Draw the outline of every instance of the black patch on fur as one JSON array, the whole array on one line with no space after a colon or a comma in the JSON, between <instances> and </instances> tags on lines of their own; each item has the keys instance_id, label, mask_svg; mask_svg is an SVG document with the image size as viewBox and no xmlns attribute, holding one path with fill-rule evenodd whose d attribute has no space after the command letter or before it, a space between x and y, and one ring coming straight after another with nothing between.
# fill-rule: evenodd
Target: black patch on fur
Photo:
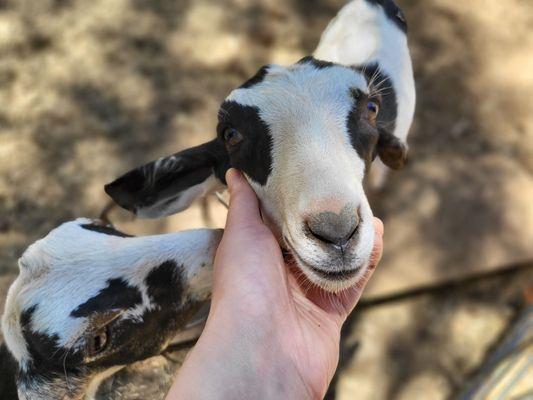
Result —
<instances>
[{"instance_id":1,"label":"black patch on fur","mask_svg":"<svg viewBox=\"0 0 533 400\"><path fill-rule=\"evenodd\" d=\"M79 364L82 359L82 354L72 349L68 351L58 345L59 337L57 334L49 335L45 333L31 330L31 323L33 315L39 306L35 305L22 312L21 317L21 325L24 338L27 344L31 359L29 362L29 369L39 375L47 374L49 370L51 374L54 369L65 368L69 369Z\"/></svg>"},{"instance_id":2,"label":"black patch on fur","mask_svg":"<svg viewBox=\"0 0 533 400\"><path fill-rule=\"evenodd\" d=\"M365 74L368 83L372 83L370 90L370 94L377 92L380 102L380 109L377 118L376 124L379 135L377 146L373 142L369 142L370 136L360 134L362 125L359 112L363 112L363 110L358 111L358 106L361 101L356 101L354 108L350 114L348 124L348 128L352 139L352 143L360 155L367 163L367 168L370 161L378 154L383 162L389 167L393 169L399 169L403 167L407 161L406 157L407 147L397 138L394 135L398 110L397 100L393 85L389 77L381 72L377 64L371 64L355 68L355 70ZM366 96L365 94L359 93L359 96L363 102Z\"/></svg>"},{"instance_id":3,"label":"black patch on fur","mask_svg":"<svg viewBox=\"0 0 533 400\"><path fill-rule=\"evenodd\" d=\"M18 398L16 380L18 369L18 364L3 342L0 345L0 399L7 400L17 400Z\"/></svg>"},{"instance_id":4,"label":"black patch on fur","mask_svg":"<svg viewBox=\"0 0 533 400\"><path fill-rule=\"evenodd\" d=\"M113 366L129 364L161 354L164 349L164 345L192 319L205 304L193 302L183 296L183 283L174 261L167 261L151 270L145 280L149 295L156 304L139 318L117 318L107 325L108 343L96 360L84 362L84 346L78 351L58 346L59 335L49 335L31 331L31 321L38 304L24 311L21 316L21 327L32 358L25 373L19 373L18 380L19 384L36 388L47 385L60 385L67 393L71 388L74 394L83 389L78 383L85 384L85 377ZM109 286L70 314L75 317L88 316L95 312L103 312L110 308L128 309L142 302L140 292L119 279L108 281ZM2 375L2 380L11 375L11 371L8 375ZM69 379L69 384L65 380L65 374Z\"/></svg>"},{"instance_id":5,"label":"black patch on fur","mask_svg":"<svg viewBox=\"0 0 533 400\"><path fill-rule=\"evenodd\" d=\"M230 165L244 172L252 179L260 185L265 185L272 169L272 139L269 127L261 118L257 107L245 106L233 101L225 101L221 106L221 112L219 112L219 124L217 129L219 140L222 140L222 136L225 130L229 127L235 128L242 134L244 138L237 146L227 147L227 151L229 155Z\"/></svg>"},{"instance_id":6,"label":"black patch on fur","mask_svg":"<svg viewBox=\"0 0 533 400\"><path fill-rule=\"evenodd\" d=\"M380 104L380 109L377 118L377 124L378 130L386 132L392 135L395 129L398 109L396 94L392 82L389 77L380 71L377 64L371 64L356 68L356 70L365 74L367 82L371 83L374 88L370 87L371 95L373 91L379 92Z\"/></svg>"},{"instance_id":7,"label":"black patch on fur","mask_svg":"<svg viewBox=\"0 0 533 400\"><path fill-rule=\"evenodd\" d=\"M83 387L76 387L75 383L80 381L88 371L83 365L84 352L72 347L62 347L58 345L59 338L57 334L49 335L42 332L33 331L31 327L33 316L39 305L34 305L22 312L20 321L23 335L30 356L25 370L19 369L16 377L17 385L26 388L31 398L36 398L43 395L44 390L54 387L58 390L57 394L64 392L72 395L79 394ZM68 386L65 376L67 375L72 386Z\"/></svg>"},{"instance_id":8,"label":"black patch on fur","mask_svg":"<svg viewBox=\"0 0 533 400\"><path fill-rule=\"evenodd\" d=\"M98 294L79 306L71 312L71 316L76 318L87 317L99 312L103 312L115 309L130 309L142 303L142 299L141 292L136 288L127 284L127 282L122 279L112 279L107 282L108 286L100 291Z\"/></svg>"},{"instance_id":9,"label":"black patch on fur","mask_svg":"<svg viewBox=\"0 0 533 400\"><path fill-rule=\"evenodd\" d=\"M317 59L312 56L307 56L298 61L298 64L311 64L317 68L318 69L324 69L336 66L334 63Z\"/></svg>"},{"instance_id":10,"label":"black patch on fur","mask_svg":"<svg viewBox=\"0 0 533 400\"><path fill-rule=\"evenodd\" d=\"M381 6L384 10L388 18L394 23L405 33L407 33L408 28L405 16L403 12L396 4L393 0L365 0L371 4Z\"/></svg>"},{"instance_id":11,"label":"black patch on fur","mask_svg":"<svg viewBox=\"0 0 533 400\"><path fill-rule=\"evenodd\" d=\"M109 337L109 344L103 354L102 358L89 365L96 367L107 367L126 364L145 359L161 353L164 344L185 326L202 307L203 303L192 302L184 296L183 284L177 264L173 261L169 260L152 269L145 279L148 294L154 304L140 318L118 319L110 323L108 327Z\"/></svg>"},{"instance_id":12,"label":"black patch on fur","mask_svg":"<svg viewBox=\"0 0 533 400\"><path fill-rule=\"evenodd\" d=\"M376 147L379 138L377 129L370 124L363 115L368 101L368 96L362 92L353 90L354 105L348 115L347 122L347 127L350 137L351 143L361 159L366 163L367 170L377 153Z\"/></svg>"},{"instance_id":13,"label":"black patch on fur","mask_svg":"<svg viewBox=\"0 0 533 400\"><path fill-rule=\"evenodd\" d=\"M132 237L132 235L129 235L119 231L108 225L100 225L93 223L89 224L87 224L81 225L82 228L88 230L108 235L113 236L121 237L123 238Z\"/></svg>"},{"instance_id":14,"label":"black patch on fur","mask_svg":"<svg viewBox=\"0 0 533 400\"><path fill-rule=\"evenodd\" d=\"M251 78L242 85L239 87L245 89L250 88L262 82L268 73L268 71L269 65L264 65L266 66L261 67L257 73L256 74L256 75Z\"/></svg>"},{"instance_id":15,"label":"black patch on fur","mask_svg":"<svg viewBox=\"0 0 533 400\"><path fill-rule=\"evenodd\" d=\"M389 132L384 130L379 130L378 152L379 156L385 165L392 169L397 170L401 169L408 163L407 154L407 148L406 144Z\"/></svg>"},{"instance_id":16,"label":"black patch on fur","mask_svg":"<svg viewBox=\"0 0 533 400\"><path fill-rule=\"evenodd\" d=\"M170 301L175 303L181 301L181 294L183 291L183 286L177 264L174 260L169 260L150 271L145 280L147 287L148 294L152 300L159 305L168 304Z\"/></svg>"},{"instance_id":17,"label":"black patch on fur","mask_svg":"<svg viewBox=\"0 0 533 400\"><path fill-rule=\"evenodd\" d=\"M134 213L139 208L150 207L162 200L173 201L179 198L182 192L194 186L203 182L213 174L224 183L224 175L228 167L227 154L222 144L216 139L196 147L188 149L159 161L154 161L127 173L113 182L105 186L106 193L120 206Z\"/></svg>"},{"instance_id":18,"label":"black patch on fur","mask_svg":"<svg viewBox=\"0 0 533 400\"><path fill-rule=\"evenodd\" d=\"M383 128L390 132L394 131L396 122L398 105L397 104L396 94L392 82L389 77L381 72L377 64L372 64L355 68L360 72L364 73L368 83L373 82L375 89L379 94L381 104L377 119L377 123L378 127ZM370 87L371 92L374 90Z\"/></svg>"}]
</instances>

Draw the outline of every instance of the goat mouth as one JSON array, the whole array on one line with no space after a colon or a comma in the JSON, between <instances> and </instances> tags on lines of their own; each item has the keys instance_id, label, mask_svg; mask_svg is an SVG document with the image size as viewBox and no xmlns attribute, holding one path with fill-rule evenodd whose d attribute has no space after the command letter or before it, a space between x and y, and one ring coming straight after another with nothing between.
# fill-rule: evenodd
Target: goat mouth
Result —
<instances>
[{"instance_id":1,"label":"goat mouth","mask_svg":"<svg viewBox=\"0 0 533 400\"><path fill-rule=\"evenodd\" d=\"M342 270L336 271L338 270L330 271L322 270L311 266L307 264L307 268L311 269L314 273L318 275L322 278L332 281L343 281L352 279L360 272L360 268Z\"/></svg>"},{"instance_id":2,"label":"goat mouth","mask_svg":"<svg viewBox=\"0 0 533 400\"><path fill-rule=\"evenodd\" d=\"M301 266L302 266L309 270L322 279L329 281L345 281L350 280L357 276L361 269L361 267L357 267L352 269L330 270L325 270L311 265L303 259L289 242L286 238L285 240L286 246L283 250L284 261L291 266L297 266L305 273Z\"/></svg>"}]
</instances>

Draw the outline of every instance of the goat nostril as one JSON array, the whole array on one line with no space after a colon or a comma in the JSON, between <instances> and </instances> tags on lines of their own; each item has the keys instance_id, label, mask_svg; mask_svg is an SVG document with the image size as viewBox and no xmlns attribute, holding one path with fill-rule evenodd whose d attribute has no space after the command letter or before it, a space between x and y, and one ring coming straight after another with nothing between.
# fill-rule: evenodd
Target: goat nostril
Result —
<instances>
[{"instance_id":1,"label":"goat nostril","mask_svg":"<svg viewBox=\"0 0 533 400\"><path fill-rule=\"evenodd\" d=\"M347 242L353 238L358 230L359 224L357 224L353 229L352 231L347 238L346 241Z\"/></svg>"},{"instance_id":2,"label":"goat nostril","mask_svg":"<svg viewBox=\"0 0 533 400\"><path fill-rule=\"evenodd\" d=\"M358 230L360 220L358 211L355 213L348 213L337 214L329 212L325 212L314 215L307 220L305 224L308 232L314 239L329 245L332 245L338 247L345 247L348 242L355 236Z\"/></svg>"},{"instance_id":3,"label":"goat nostril","mask_svg":"<svg viewBox=\"0 0 533 400\"><path fill-rule=\"evenodd\" d=\"M338 244L334 239L324 236L320 233L314 231L312 227L308 225L309 230L314 237L314 238L318 239L318 240L328 244Z\"/></svg>"}]
</instances>

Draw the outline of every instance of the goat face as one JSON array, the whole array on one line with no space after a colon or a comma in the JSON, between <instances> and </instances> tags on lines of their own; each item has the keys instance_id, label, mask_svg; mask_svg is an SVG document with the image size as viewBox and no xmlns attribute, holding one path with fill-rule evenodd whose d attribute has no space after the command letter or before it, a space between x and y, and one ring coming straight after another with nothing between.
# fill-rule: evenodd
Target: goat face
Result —
<instances>
[{"instance_id":1,"label":"goat face","mask_svg":"<svg viewBox=\"0 0 533 400\"><path fill-rule=\"evenodd\" d=\"M141 238L126 237L113 229L96 225L89 220L82 219L64 224L30 247L20 260L20 275L9 290L2 324L6 344L18 363L19 369L17 383L20 399L79 399L97 387L100 380L126 365L161 353L209 296L210 292L212 258L221 235L221 231L203 230Z\"/></svg>"},{"instance_id":2,"label":"goat face","mask_svg":"<svg viewBox=\"0 0 533 400\"><path fill-rule=\"evenodd\" d=\"M308 57L289 67L264 66L258 74L230 94L220 107L217 139L203 145L151 163L130 172L107 186L106 191L118 204L142 217L157 217L171 214L187 207L196 196L218 189L224 181L224 174L230 165L242 170L257 194L266 220L309 280L329 291L338 291L354 284L365 271L373 244L372 214L362 187L365 171L378 153L385 163L394 168L401 167L405 157L405 146L384 128L395 118L395 100L374 95L372 81L383 83L376 68L354 69ZM380 115L380 106L386 107Z\"/></svg>"},{"instance_id":3,"label":"goat face","mask_svg":"<svg viewBox=\"0 0 533 400\"><path fill-rule=\"evenodd\" d=\"M362 187L365 171L376 156L379 139L377 120L381 99L372 95L365 76L360 71L307 58L288 68L273 66L265 67L253 78L231 94L222 105L219 114L218 139L225 147L231 164L244 172L261 200L263 215L309 280L329 291L338 291L351 285L363 274L371 252L374 237L371 211Z\"/></svg>"}]
</instances>

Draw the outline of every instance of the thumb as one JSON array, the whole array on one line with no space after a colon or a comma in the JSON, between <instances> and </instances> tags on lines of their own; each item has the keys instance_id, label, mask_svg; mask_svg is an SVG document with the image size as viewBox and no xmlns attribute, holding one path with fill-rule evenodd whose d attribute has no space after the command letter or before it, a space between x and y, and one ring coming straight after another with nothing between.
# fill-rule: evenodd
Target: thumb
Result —
<instances>
[{"instance_id":1,"label":"thumb","mask_svg":"<svg viewBox=\"0 0 533 400\"><path fill-rule=\"evenodd\" d=\"M283 260L278 243L268 227L262 223L258 200L253 190L240 172L231 168L226 175L226 179L230 193L230 204L224 234L215 256L214 271L213 299L215 303L217 299L224 297L233 299L242 296L243 292L252 293L263 293L263 298L267 299L284 282L283 277L285 273ZM255 295L256 302L261 296Z\"/></svg>"},{"instance_id":2,"label":"thumb","mask_svg":"<svg viewBox=\"0 0 533 400\"><path fill-rule=\"evenodd\" d=\"M226 179L230 194L230 202L226 225L226 230L230 232L236 229L252 229L257 226L262 224L257 197L255 193L243 176L238 170L231 168L226 174Z\"/></svg>"}]
</instances>

